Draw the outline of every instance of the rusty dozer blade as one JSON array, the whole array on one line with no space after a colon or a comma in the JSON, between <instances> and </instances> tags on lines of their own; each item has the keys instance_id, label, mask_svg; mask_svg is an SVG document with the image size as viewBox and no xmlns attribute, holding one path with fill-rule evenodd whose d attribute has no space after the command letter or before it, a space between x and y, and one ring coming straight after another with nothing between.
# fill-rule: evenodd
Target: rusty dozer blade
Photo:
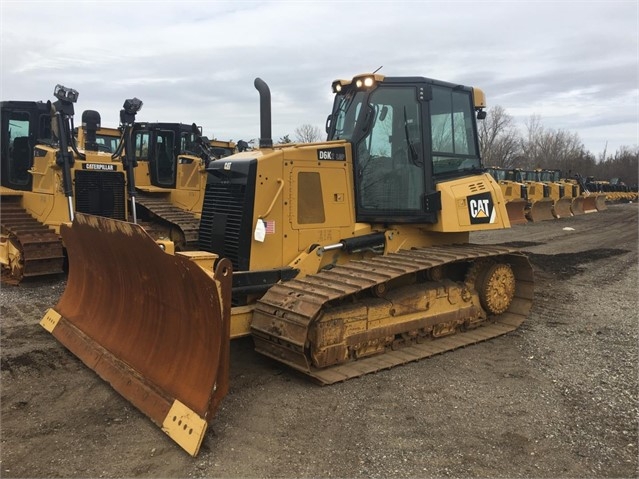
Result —
<instances>
[{"instance_id":1,"label":"rusty dozer blade","mask_svg":"<svg viewBox=\"0 0 639 479\"><path fill-rule=\"evenodd\" d=\"M573 216L571 209L572 199L564 197L556 200L553 206L553 213L556 218L567 218Z\"/></svg>"},{"instance_id":2,"label":"rusty dozer blade","mask_svg":"<svg viewBox=\"0 0 639 479\"><path fill-rule=\"evenodd\" d=\"M526 200L522 199L513 199L506 202L506 208L509 220L511 224L524 224L529 223L525 215L525 212L527 204Z\"/></svg>"},{"instance_id":3,"label":"rusty dozer blade","mask_svg":"<svg viewBox=\"0 0 639 479\"><path fill-rule=\"evenodd\" d=\"M597 210L598 211L602 211L607 209L606 200L608 195L604 194L597 194L595 198L595 206Z\"/></svg>"},{"instance_id":4,"label":"rusty dozer blade","mask_svg":"<svg viewBox=\"0 0 639 479\"><path fill-rule=\"evenodd\" d=\"M553 205L553 199L543 199L532 202L529 210L527 214L527 218L531 221L536 222L540 221L551 220L555 218L552 211Z\"/></svg>"},{"instance_id":5,"label":"rusty dozer blade","mask_svg":"<svg viewBox=\"0 0 639 479\"><path fill-rule=\"evenodd\" d=\"M570 208L573 215L574 216L581 215L585 214L583 206L584 198L583 196L579 196L572 199L571 207Z\"/></svg>"},{"instance_id":6,"label":"rusty dozer blade","mask_svg":"<svg viewBox=\"0 0 639 479\"><path fill-rule=\"evenodd\" d=\"M230 307L232 266L228 259L219 260L214 276L183 256L164 253L151 237L138 225L100 217L78 214L71 227L62 226L61 233L69 255L69 270L67 286L58 304L47 312L40 324L67 348L149 418L192 456L197 454L208 425L228 389L230 342Z\"/></svg>"},{"instance_id":7,"label":"rusty dozer blade","mask_svg":"<svg viewBox=\"0 0 639 479\"><path fill-rule=\"evenodd\" d=\"M597 212L596 199L596 195L592 194L582 195L583 201L583 209L584 213L592 213Z\"/></svg>"}]
</instances>

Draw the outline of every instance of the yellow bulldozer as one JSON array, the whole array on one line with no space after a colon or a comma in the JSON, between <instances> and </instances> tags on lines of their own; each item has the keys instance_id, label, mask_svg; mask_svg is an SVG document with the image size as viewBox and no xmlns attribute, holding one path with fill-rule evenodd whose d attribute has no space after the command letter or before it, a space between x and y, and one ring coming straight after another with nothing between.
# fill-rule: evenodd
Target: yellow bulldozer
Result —
<instances>
[{"instance_id":1,"label":"yellow bulldozer","mask_svg":"<svg viewBox=\"0 0 639 479\"><path fill-rule=\"evenodd\" d=\"M526 224L528 221L526 214L530 207L528 199L527 185L520 181L516 181L514 171L498 167L490 167L485 170L498 182L502 190L502 193L506 202L506 207L510 223L513 224Z\"/></svg>"},{"instance_id":2,"label":"yellow bulldozer","mask_svg":"<svg viewBox=\"0 0 639 479\"><path fill-rule=\"evenodd\" d=\"M565 196L571 200L570 209L572 216L576 216L585 214L584 205L585 197L581 194L580 187L577 181L564 178L562 178L560 173L559 183L564 186L564 192Z\"/></svg>"},{"instance_id":3,"label":"yellow bulldozer","mask_svg":"<svg viewBox=\"0 0 639 479\"><path fill-rule=\"evenodd\" d=\"M56 102L24 101L7 101L0 104L1 141L1 184L0 188L1 208L0 261L2 265L2 278L4 282L17 283L26 277L61 273L64 268L64 249L59 234L61 224L72 221L76 212L104 216L125 221L128 216L128 204L125 190L130 173L117 155L101 151L96 140L96 134L100 128L100 117L96 111L83 112L84 148L79 150L73 131L74 104L77 100L78 92L58 84L54 91ZM125 105L134 103L133 99L125 101Z\"/></svg>"},{"instance_id":4,"label":"yellow bulldozer","mask_svg":"<svg viewBox=\"0 0 639 479\"><path fill-rule=\"evenodd\" d=\"M613 178L610 180L596 180L593 178L588 178L588 187L597 192L606 196L606 201L615 202L630 202L637 201L638 196L636 191L631 191L633 189L617 178Z\"/></svg>"},{"instance_id":5,"label":"yellow bulldozer","mask_svg":"<svg viewBox=\"0 0 639 479\"><path fill-rule=\"evenodd\" d=\"M137 210L140 221L155 239L169 239L178 251L197 249L199 220L201 213L207 176L206 167L209 162L219 158L228 151L220 147L215 151L207 140L202 139L201 130L195 124L189 125L178 123L154 123L143 122L135 124L132 132L136 166L135 170L136 200ZM230 149L231 142L218 142Z\"/></svg>"},{"instance_id":6,"label":"yellow bulldozer","mask_svg":"<svg viewBox=\"0 0 639 479\"><path fill-rule=\"evenodd\" d=\"M172 247L179 251L197 248L198 229L206 181L206 167L209 162L232 154L235 149L235 143L218 140L208 140L202 136L201 128L194 124L135 122L132 130L135 167L134 171L136 195L136 210L139 223L144 225L148 233L158 240L169 240ZM95 135L95 142L100 151L115 152L122 138L121 129L100 127ZM80 149L84 146L86 134L85 122L83 117L83 127L75 129Z\"/></svg>"},{"instance_id":7,"label":"yellow bulldozer","mask_svg":"<svg viewBox=\"0 0 639 479\"><path fill-rule=\"evenodd\" d=\"M499 183L506 202L506 207L511 224L524 224L529 221L536 222L555 218L554 209L554 201L551 195L551 188L540 180L537 172L527 171L520 168L504 168L492 167L485 170Z\"/></svg>"},{"instance_id":8,"label":"yellow bulldozer","mask_svg":"<svg viewBox=\"0 0 639 479\"><path fill-rule=\"evenodd\" d=\"M555 218L564 218L573 216L571 207L573 202L571 191L566 185L561 182L561 174L560 170L537 169L529 172L535 180L549 186L549 197L553 200L552 213Z\"/></svg>"},{"instance_id":9,"label":"yellow bulldozer","mask_svg":"<svg viewBox=\"0 0 639 479\"><path fill-rule=\"evenodd\" d=\"M333 82L334 104L327 121L326 142L274 146L271 136L270 89L259 77L254 82L260 96L260 149L242 152L209 163L198 241L201 251L167 253L138 225L97 216L77 214L73 224L61 230L70 255L68 285L56 306L48 310L40 324L192 455L197 454L205 433L229 387L229 340L251 335L257 351L322 384L332 384L482 341L516 330L530 312L533 294L533 270L525 254L507 246L470 244L470 233L510 227L502 190L480 163L476 120L485 118L485 98L481 89L420 77L388 77L375 72Z\"/></svg>"},{"instance_id":10,"label":"yellow bulldozer","mask_svg":"<svg viewBox=\"0 0 639 479\"><path fill-rule=\"evenodd\" d=\"M122 139L122 130L118 128L104 127L100 125L95 133L95 136L93 141L96 146L97 151L102 151L108 153L112 153L116 151ZM90 115L93 115L92 111L83 112L82 125L83 126L74 128L74 132L78 149L86 149L87 124L90 124Z\"/></svg>"},{"instance_id":11,"label":"yellow bulldozer","mask_svg":"<svg viewBox=\"0 0 639 479\"><path fill-rule=\"evenodd\" d=\"M566 178L563 180L576 186L579 194L580 202L578 207L585 213L593 213L607 208L605 202L606 198L605 194L599 194L591 190L589 185L587 179L577 173L573 178Z\"/></svg>"},{"instance_id":12,"label":"yellow bulldozer","mask_svg":"<svg viewBox=\"0 0 639 479\"><path fill-rule=\"evenodd\" d=\"M511 172L516 180L522 182L527 185L529 203L529 207L526 212L526 217L533 222L551 220L555 218L553 211L554 202L550 192L550 186L540 181L536 172L529 170L516 169Z\"/></svg>"}]
</instances>

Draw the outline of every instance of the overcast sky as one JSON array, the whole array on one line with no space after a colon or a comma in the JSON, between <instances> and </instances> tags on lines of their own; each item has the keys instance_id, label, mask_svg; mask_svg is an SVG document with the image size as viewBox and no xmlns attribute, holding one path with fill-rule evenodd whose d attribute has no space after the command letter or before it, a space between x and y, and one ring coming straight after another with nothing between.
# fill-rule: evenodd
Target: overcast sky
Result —
<instances>
[{"instance_id":1,"label":"overcast sky","mask_svg":"<svg viewBox=\"0 0 639 479\"><path fill-rule=\"evenodd\" d=\"M588 150L598 156L607 145L609 155L621 146L639 145L639 1L394 1L173 1L59 1L1 0L1 73L0 96L2 100L50 100L56 83L78 90L75 123L80 124L82 111L89 109L100 111L103 126L118 126L120 110L125 98L139 97L144 103L137 120L197 123L207 136L227 140L259 138L259 96L252 83L259 76L271 87L274 141L307 123L322 128L332 106L331 81L378 69L387 76L422 76L483 88L489 105L501 105L522 127L535 114L545 128L577 133Z\"/></svg>"}]
</instances>

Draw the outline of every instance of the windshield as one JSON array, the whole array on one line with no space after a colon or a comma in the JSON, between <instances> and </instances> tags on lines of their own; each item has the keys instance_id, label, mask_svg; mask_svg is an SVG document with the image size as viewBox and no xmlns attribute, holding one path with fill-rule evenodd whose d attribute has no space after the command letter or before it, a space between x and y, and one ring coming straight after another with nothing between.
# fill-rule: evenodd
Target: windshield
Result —
<instances>
[{"instance_id":1,"label":"windshield","mask_svg":"<svg viewBox=\"0 0 639 479\"><path fill-rule=\"evenodd\" d=\"M197 144L195 136L193 133L182 132L181 137L180 152L189 153L194 153L198 152L200 148Z\"/></svg>"},{"instance_id":2,"label":"windshield","mask_svg":"<svg viewBox=\"0 0 639 479\"><path fill-rule=\"evenodd\" d=\"M538 182L540 181L539 177L539 173L534 171L525 171L521 172L523 180L525 181L534 182Z\"/></svg>"},{"instance_id":3,"label":"windshield","mask_svg":"<svg viewBox=\"0 0 639 479\"><path fill-rule=\"evenodd\" d=\"M559 172L557 171L544 171L540 173L540 177L541 181L546 182L558 182L559 180Z\"/></svg>"},{"instance_id":4,"label":"windshield","mask_svg":"<svg viewBox=\"0 0 639 479\"><path fill-rule=\"evenodd\" d=\"M413 86L378 88L370 94L366 107L368 111L365 129L367 133L357 143L357 172L359 179L359 193L360 205L364 208L400 211L413 211L422 209L421 199L424 193L424 163L422 142L421 109Z\"/></svg>"},{"instance_id":5,"label":"windshield","mask_svg":"<svg viewBox=\"0 0 639 479\"><path fill-rule=\"evenodd\" d=\"M116 151L120 140L119 136L116 137L111 135L96 133L96 142L100 151L103 151L112 153Z\"/></svg>"},{"instance_id":6,"label":"windshield","mask_svg":"<svg viewBox=\"0 0 639 479\"><path fill-rule=\"evenodd\" d=\"M493 168L488 168L487 171L495 180L500 181L505 181L506 179L506 172L507 171Z\"/></svg>"},{"instance_id":7,"label":"windshield","mask_svg":"<svg viewBox=\"0 0 639 479\"><path fill-rule=\"evenodd\" d=\"M336 96L333 109L331 131L330 129L328 140L337 140L341 139L348 140L352 140L356 124L361 107L365 97L365 92L349 90Z\"/></svg>"}]
</instances>

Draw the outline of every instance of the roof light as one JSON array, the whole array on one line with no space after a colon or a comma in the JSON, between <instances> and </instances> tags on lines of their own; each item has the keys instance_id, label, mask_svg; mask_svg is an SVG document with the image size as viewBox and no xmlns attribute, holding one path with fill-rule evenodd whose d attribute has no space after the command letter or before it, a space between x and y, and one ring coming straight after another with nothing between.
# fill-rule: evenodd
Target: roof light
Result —
<instances>
[{"instance_id":1,"label":"roof light","mask_svg":"<svg viewBox=\"0 0 639 479\"><path fill-rule=\"evenodd\" d=\"M332 89L333 93L338 93L342 91L344 87L348 85L351 82L348 80L335 80L332 84Z\"/></svg>"},{"instance_id":2,"label":"roof light","mask_svg":"<svg viewBox=\"0 0 639 479\"><path fill-rule=\"evenodd\" d=\"M54 95L58 100L74 103L77 101L79 95L77 91L73 89L65 87L63 85L57 84L54 90Z\"/></svg>"},{"instance_id":3,"label":"roof light","mask_svg":"<svg viewBox=\"0 0 639 479\"><path fill-rule=\"evenodd\" d=\"M375 86L377 80L383 79L383 76L379 79L374 75L368 74L360 75L354 79L355 85L357 89L367 89L371 88Z\"/></svg>"}]
</instances>

